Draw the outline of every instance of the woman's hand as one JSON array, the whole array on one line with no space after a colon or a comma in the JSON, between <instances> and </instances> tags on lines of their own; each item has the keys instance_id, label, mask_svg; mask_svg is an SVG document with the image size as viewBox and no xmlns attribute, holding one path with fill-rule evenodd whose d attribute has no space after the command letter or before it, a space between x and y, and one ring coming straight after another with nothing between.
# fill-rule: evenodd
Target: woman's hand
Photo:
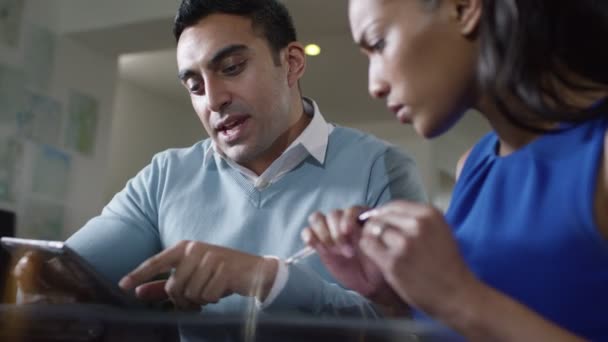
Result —
<instances>
[{"instance_id":1,"label":"woman's hand","mask_svg":"<svg viewBox=\"0 0 608 342\"><path fill-rule=\"evenodd\" d=\"M325 265L335 278L344 286L358 292L385 307L390 306L393 313L395 307L405 308L401 302L384 279L381 269L359 249L359 241L362 235L362 227L357 217L367 209L362 207L355 207L344 210L335 210L326 215L316 212L309 217L309 226L302 233L303 240L310 246L316 249L318 254Z\"/></svg>"},{"instance_id":2,"label":"woman's hand","mask_svg":"<svg viewBox=\"0 0 608 342\"><path fill-rule=\"evenodd\" d=\"M403 300L460 332L467 340L486 341L490 340L521 341L583 341L576 336L542 317L520 303L479 281L465 264L449 226L444 219L443 214L433 207L402 201L395 201L373 211L370 218L365 225L360 247L381 269L386 279Z\"/></svg>"},{"instance_id":3,"label":"woman's hand","mask_svg":"<svg viewBox=\"0 0 608 342\"><path fill-rule=\"evenodd\" d=\"M450 317L460 310L479 283L475 277L465 264L451 230L440 211L430 206L403 201L395 201L372 211L370 219L366 222L360 244L361 249L381 270L385 278L404 301L417 308L440 319Z\"/></svg>"}]
</instances>

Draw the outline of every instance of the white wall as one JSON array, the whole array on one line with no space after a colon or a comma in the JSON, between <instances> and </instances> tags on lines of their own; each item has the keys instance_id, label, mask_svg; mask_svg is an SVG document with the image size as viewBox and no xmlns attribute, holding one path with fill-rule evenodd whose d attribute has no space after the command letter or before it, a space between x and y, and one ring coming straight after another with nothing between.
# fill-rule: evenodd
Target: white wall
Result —
<instances>
[{"instance_id":1,"label":"white wall","mask_svg":"<svg viewBox=\"0 0 608 342\"><path fill-rule=\"evenodd\" d=\"M20 165L16 165L18 172L16 201L8 203L0 203L1 206L18 212L18 236L29 218L37 218L26 204L34 199L63 210L62 230L57 238L66 237L85 223L87 219L99 212L102 206L108 151L108 142L106 138L109 134L117 70L116 60L105 58L80 46L69 39L56 35L59 20L56 2L45 0L26 0L19 45L14 48L0 48L0 64L20 70L25 73L33 68L24 61L27 37L34 27L42 28L55 35L54 43L55 49L48 70L41 70L49 74L49 83L44 85L33 82L25 82L25 89L15 84L15 89L20 92L27 90L52 99L62 104L61 123L61 139L52 147L69 156L70 162L67 191L64 198L42 197L32 192L32 180L36 166L33 161L36 154L43 144L21 135L17 134L16 123L6 122L0 130L6 136L15 136L23 146L23 156ZM98 103L98 118L95 135L95 147L90 155L83 155L68 148L64 142L67 118L66 111L69 94L74 90L92 96Z\"/></svg>"},{"instance_id":2,"label":"white wall","mask_svg":"<svg viewBox=\"0 0 608 342\"><path fill-rule=\"evenodd\" d=\"M178 103L124 80L120 80L117 88L111 139L110 156L108 161L109 167L107 176L108 184L105 190L105 199L109 200L117 192L123 188L126 182L145 166L149 163L154 154L169 148L190 146L207 136L202 125L189 103Z\"/></svg>"},{"instance_id":3,"label":"white wall","mask_svg":"<svg viewBox=\"0 0 608 342\"><path fill-rule=\"evenodd\" d=\"M110 134L114 99L114 93L117 77L117 64L115 60L105 58L68 41L64 40L59 46L57 56L58 62L57 73L59 82L57 88L64 90L75 89L93 96L99 101L99 113L94 154L88 157L77 153L72 153L72 162L71 185L66 208L65 225L65 237L78 229L90 218L99 213L104 203L103 194L106 184L105 176L108 164L109 142L107 138Z\"/></svg>"},{"instance_id":4,"label":"white wall","mask_svg":"<svg viewBox=\"0 0 608 342\"><path fill-rule=\"evenodd\" d=\"M170 17L175 12L178 7L180 0L78 0L41 0L44 1L53 1L58 11L59 16L61 19L57 26L58 32L65 33L86 31L144 21Z\"/></svg>"}]
</instances>

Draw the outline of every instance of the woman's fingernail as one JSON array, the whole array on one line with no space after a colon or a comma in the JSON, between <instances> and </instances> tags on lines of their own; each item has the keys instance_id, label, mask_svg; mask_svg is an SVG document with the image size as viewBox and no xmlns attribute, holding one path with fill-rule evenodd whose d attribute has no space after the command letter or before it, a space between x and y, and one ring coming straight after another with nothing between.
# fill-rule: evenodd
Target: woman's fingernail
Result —
<instances>
[{"instance_id":1,"label":"woman's fingernail","mask_svg":"<svg viewBox=\"0 0 608 342\"><path fill-rule=\"evenodd\" d=\"M306 229L307 230L302 231L301 236L302 240L306 243L310 242L311 238L311 236L310 231Z\"/></svg>"},{"instance_id":2,"label":"woman's fingernail","mask_svg":"<svg viewBox=\"0 0 608 342\"><path fill-rule=\"evenodd\" d=\"M374 209L364 212L358 216L358 222L362 224L370 218L374 216L378 215L378 210Z\"/></svg>"}]
</instances>

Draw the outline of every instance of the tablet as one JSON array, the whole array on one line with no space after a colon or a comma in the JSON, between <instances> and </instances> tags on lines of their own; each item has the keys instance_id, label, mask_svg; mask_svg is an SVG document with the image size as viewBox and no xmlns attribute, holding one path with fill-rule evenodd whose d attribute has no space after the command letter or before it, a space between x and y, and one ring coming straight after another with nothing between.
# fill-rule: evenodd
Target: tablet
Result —
<instances>
[{"instance_id":1,"label":"tablet","mask_svg":"<svg viewBox=\"0 0 608 342\"><path fill-rule=\"evenodd\" d=\"M36 274L28 275L28 277L36 277L35 282L46 284L53 284L52 288L59 292L73 294L79 302L110 304L125 307L140 307L144 305L132 295L124 291L101 275L83 258L63 242L57 241L37 240L17 238L2 237L0 241L3 247L9 251L16 260L29 252L36 252L36 260L40 260L40 265L36 265L37 269ZM45 279L51 277L52 279Z\"/></svg>"}]
</instances>

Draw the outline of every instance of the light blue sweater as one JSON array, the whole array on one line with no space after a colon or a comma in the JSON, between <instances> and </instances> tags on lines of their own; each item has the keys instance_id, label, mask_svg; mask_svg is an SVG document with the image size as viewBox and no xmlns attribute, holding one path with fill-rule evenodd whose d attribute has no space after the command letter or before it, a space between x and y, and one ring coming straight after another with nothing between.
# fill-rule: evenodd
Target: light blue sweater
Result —
<instances>
[{"instance_id":1,"label":"light blue sweater","mask_svg":"<svg viewBox=\"0 0 608 342\"><path fill-rule=\"evenodd\" d=\"M263 190L258 190L236 170L230 167L221 158L204 158L212 141L205 140L189 148L168 150L155 156L150 164L127 184L104 209L101 215L92 219L66 242L111 281L115 282L150 256L183 240L198 240L258 255L272 255L285 258L304 246L299 237L310 214L315 211L327 212L334 209L357 205L374 206L399 198L421 201L426 200L421 181L412 159L405 154L373 137L351 129L336 127L330 135L324 166L310 156L296 168ZM375 314L372 305L357 294L340 287L323 266L318 257L314 256L299 264L290 266L287 284L265 311L339 315L357 314L367 316ZM248 300L234 294L204 308L204 312L231 312L244 310Z\"/></svg>"}]
</instances>

